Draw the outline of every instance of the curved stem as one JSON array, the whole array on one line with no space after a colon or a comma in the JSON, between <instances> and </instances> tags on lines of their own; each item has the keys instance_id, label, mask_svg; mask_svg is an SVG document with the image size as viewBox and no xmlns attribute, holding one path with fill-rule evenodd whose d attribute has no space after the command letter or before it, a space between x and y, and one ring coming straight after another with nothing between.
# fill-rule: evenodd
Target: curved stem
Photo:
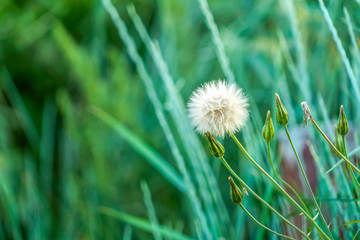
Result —
<instances>
[{"instance_id":1,"label":"curved stem","mask_svg":"<svg viewBox=\"0 0 360 240\"><path fill-rule=\"evenodd\" d=\"M235 136L234 134L231 134L231 136L242 151L255 166L271 181L272 181L275 186L287 197L294 207L295 207L306 216L309 220L317 229L320 234L326 239L330 239L321 228L315 221L299 204L282 188L266 171L253 159L242 145Z\"/></svg>"},{"instance_id":2,"label":"curved stem","mask_svg":"<svg viewBox=\"0 0 360 240\"><path fill-rule=\"evenodd\" d=\"M305 203L302 199L300 195L297 192L290 184L280 177L276 170L276 169L273 162L270 150L270 142L267 142L267 149L268 155L270 162L271 167L274 174L277 179L278 179L285 185L294 193L301 203L306 211L309 213L311 213L310 212Z\"/></svg>"},{"instance_id":3,"label":"curved stem","mask_svg":"<svg viewBox=\"0 0 360 240\"><path fill-rule=\"evenodd\" d=\"M281 234L265 226L258 221L255 217L251 215L243 205L244 204L240 203L238 204L249 217L261 227L270 232L274 234L287 239L291 239L295 240L295 239L289 236Z\"/></svg>"},{"instance_id":4,"label":"curved stem","mask_svg":"<svg viewBox=\"0 0 360 240\"><path fill-rule=\"evenodd\" d=\"M308 180L304 169L298 155L296 150L294 146L291 138L287 127L286 126L284 127L289 141L291 145L296 158L302 174L307 186L308 190L310 193L313 201L315 205L318 210L320 217L323 223L327 229L329 233L331 238L333 239L330 229L329 229L326 221L321 211L321 209L317 202L310 185Z\"/></svg>"},{"instance_id":5,"label":"curved stem","mask_svg":"<svg viewBox=\"0 0 360 240\"><path fill-rule=\"evenodd\" d=\"M256 198L260 201L272 211L277 215L285 222L289 225L291 226L307 239L310 240L310 239L305 232L304 232L292 223L286 218L282 215L270 205L263 199L258 195L245 183L233 170L227 162L224 157L221 157L220 159L221 161L228 170L241 184L243 186Z\"/></svg>"},{"instance_id":6,"label":"curved stem","mask_svg":"<svg viewBox=\"0 0 360 240\"><path fill-rule=\"evenodd\" d=\"M315 119L314 120L310 114L310 118L312 122L316 128L323 137L328 143L335 152L346 162L359 174L360 174L360 170L348 159L340 152L328 138L325 134L320 128L316 122Z\"/></svg>"}]
</instances>

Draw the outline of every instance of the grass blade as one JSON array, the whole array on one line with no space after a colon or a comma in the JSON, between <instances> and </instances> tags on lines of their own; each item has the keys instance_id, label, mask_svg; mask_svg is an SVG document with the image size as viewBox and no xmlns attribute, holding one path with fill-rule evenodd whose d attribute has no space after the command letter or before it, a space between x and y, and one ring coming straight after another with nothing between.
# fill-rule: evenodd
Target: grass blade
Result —
<instances>
[{"instance_id":1,"label":"grass blade","mask_svg":"<svg viewBox=\"0 0 360 240\"><path fill-rule=\"evenodd\" d=\"M324 4L323 0L318 0L320 5L321 10L324 16L325 20L332 35L335 43L340 54L341 59L344 65L349 78L353 88L357 102L358 103L360 103L360 92L358 84L352 68L351 67L350 63L345 51L338 34L336 29L326 8Z\"/></svg>"},{"instance_id":2,"label":"grass blade","mask_svg":"<svg viewBox=\"0 0 360 240\"><path fill-rule=\"evenodd\" d=\"M98 108L93 106L90 111L98 118L109 126L114 130L126 141L141 155L153 166L163 174L165 178L169 180L174 186L182 192L186 191L183 181L175 170L154 150L144 142L132 132L115 119L105 112Z\"/></svg>"},{"instance_id":3,"label":"grass blade","mask_svg":"<svg viewBox=\"0 0 360 240\"><path fill-rule=\"evenodd\" d=\"M159 229L159 224L155 214L155 210L151 199L151 193L149 188L146 182L144 180L140 185L143 192L144 197L144 201L148 211L148 215L151 223L152 231L153 235L155 240L160 240L162 239L161 236Z\"/></svg>"},{"instance_id":4,"label":"grass blade","mask_svg":"<svg viewBox=\"0 0 360 240\"><path fill-rule=\"evenodd\" d=\"M147 221L143 219L136 217L130 215L113 209L108 207L102 206L99 208L99 212L106 215L110 216L125 222L128 224L143 230L146 231L151 232L152 230L152 224ZM172 239L183 240L190 240L191 238L183 234L167 227L161 226L159 226L159 231L162 236Z\"/></svg>"}]
</instances>

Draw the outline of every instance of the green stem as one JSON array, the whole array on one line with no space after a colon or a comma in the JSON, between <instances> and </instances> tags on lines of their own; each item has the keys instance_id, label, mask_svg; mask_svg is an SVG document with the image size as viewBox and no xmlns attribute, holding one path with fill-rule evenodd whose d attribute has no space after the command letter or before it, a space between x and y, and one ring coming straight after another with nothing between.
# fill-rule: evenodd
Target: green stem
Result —
<instances>
[{"instance_id":1,"label":"green stem","mask_svg":"<svg viewBox=\"0 0 360 240\"><path fill-rule=\"evenodd\" d=\"M356 240L360 232L360 228L356 233L354 237L353 236L353 240Z\"/></svg>"},{"instance_id":2,"label":"green stem","mask_svg":"<svg viewBox=\"0 0 360 240\"><path fill-rule=\"evenodd\" d=\"M330 169L326 171L326 174L330 173L332 171L337 167L339 167L337 166L341 164L345 161L343 159L339 159L337 163L333 165ZM360 146L354 149L349 153L347 158L352 156L360 151Z\"/></svg>"},{"instance_id":3,"label":"green stem","mask_svg":"<svg viewBox=\"0 0 360 240\"><path fill-rule=\"evenodd\" d=\"M258 221L255 217L250 214L243 205L242 203L239 203L239 205L248 216L261 227L270 232L274 234L287 239L291 239L295 240L295 239L289 236L281 234L265 226Z\"/></svg>"},{"instance_id":4,"label":"green stem","mask_svg":"<svg viewBox=\"0 0 360 240\"><path fill-rule=\"evenodd\" d=\"M358 190L360 189L360 185L353 171L353 169L349 168L350 175L352 180L354 183L355 187L355 191L357 195L358 196L359 196L359 192ZM343 135L342 138L343 148L345 152L345 157L348 158L346 146L345 142L345 138Z\"/></svg>"},{"instance_id":5,"label":"green stem","mask_svg":"<svg viewBox=\"0 0 360 240\"><path fill-rule=\"evenodd\" d=\"M270 142L267 142L267 149L268 155L270 162L271 167L276 178L278 179L285 185L294 193L301 203L306 211L309 213L311 213L310 212L305 203L302 199L301 197L293 187L287 182L281 178L277 172L273 162L270 150Z\"/></svg>"},{"instance_id":6,"label":"green stem","mask_svg":"<svg viewBox=\"0 0 360 240\"><path fill-rule=\"evenodd\" d=\"M323 137L328 143L335 152L346 162L359 174L360 174L360 170L349 160L340 152L328 138L325 134L320 128L316 122L315 119L314 120L310 114L310 118L312 122L316 128Z\"/></svg>"},{"instance_id":7,"label":"green stem","mask_svg":"<svg viewBox=\"0 0 360 240\"><path fill-rule=\"evenodd\" d=\"M235 136L234 134L231 134L231 136L242 151L255 166L271 181L272 181L275 186L287 197L294 207L295 207L306 216L309 220L317 229L320 234L326 239L330 239L321 228L315 221L299 204L282 188L266 171L253 159L242 145Z\"/></svg>"},{"instance_id":8,"label":"green stem","mask_svg":"<svg viewBox=\"0 0 360 240\"><path fill-rule=\"evenodd\" d=\"M310 193L313 201L315 205L319 212L320 217L323 223L327 229L329 233L331 238L333 239L330 229L329 229L326 221L317 202L310 185L306 175L305 171L294 146L291 138L287 127L286 126L284 127L289 141L291 145L296 158L298 163L307 186L308 190Z\"/></svg>"},{"instance_id":9,"label":"green stem","mask_svg":"<svg viewBox=\"0 0 360 240\"><path fill-rule=\"evenodd\" d=\"M228 170L241 184L243 186L256 198L266 206L277 215L285 222L289 225L291 226L307 239L311 240L310 239L305 232L304 232L292 223L286 218L282 215L270 205L263 199L258 195L245 183L233 170L227 162L224 157L221 157L220 159L221 161Z\"/></svg>"}]
</instances>

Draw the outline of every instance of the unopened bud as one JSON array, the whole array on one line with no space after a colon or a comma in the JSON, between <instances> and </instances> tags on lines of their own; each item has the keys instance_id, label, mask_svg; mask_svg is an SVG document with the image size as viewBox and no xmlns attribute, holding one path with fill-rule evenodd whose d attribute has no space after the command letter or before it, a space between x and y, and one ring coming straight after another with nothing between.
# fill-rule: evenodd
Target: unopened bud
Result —
<instances>
[{"instance_id":1,"label":"unopened bud","mask_svg":"<svg viewBox=\"0 0 360 240\"><path fill-rule=\"evenodd\" d=\"M225 150L224 148L219 141L217 141L214 137L213 138L209 132L204 133L206 134L209 144L210 150L213 156L219 158L223 157L225 152Z\"/></svg>"},{"instance_id":2,"label":"unopened bud","mask_svg":"<svg viewBox=\"0 0 360 240\"><path fill-rule=\"evenodd\" d=\"M337 130L338 132L341 136L345 136L348 132L349 128L348 127L348 123L344 110L343 105L341 105L340 108L339 118L337 126Z\"/></svg>"},{"instance_id":3,"label":"unopened bud","mask_svg":"<svg viewBox=\"0 0 360 240\"><path fill-rule=\"evenodd\" d=\"M267 114L265 122L263 129L263 137L266 142L270 142L274 137L274 127L271 116L270 111L268 111Z\"/></svg>"},{"instance_id":4,"label":"unopened bud","mask_svg":"<svg viewBox=\"0 0 360 240\"><path fill-rule=\"evenodd\" d=\"M288 113L285 107L281 101L279 96L276 92L275 96L276 98L276 117L277 121L280 125L285 127L288 123L289 122L289 118Z\"/></svg>"},{"instance_id":5,"label":"unopened bud","mask_svg":"<svg viewBox=\"0 0 360 240\"><path fill-rule=\"evenodd\" d=\"M230 184L230 195L231 199L234 203L239 204L242 202L243 197L243 193L241 191L230 176L229 175L228 180Z\"/></svg>"},{"instance_id":6,"label":"unopened bud","mask_svg":"<svg viewBox=\"0 0 360 240\"><path fill-rule=\"evenodd\" d=\"M335 145L338 150L344 155L346 154L346 151L344 147L343 140L343 139L339 133L339 131L335 125Z\"/></svg>"}]
</instances>

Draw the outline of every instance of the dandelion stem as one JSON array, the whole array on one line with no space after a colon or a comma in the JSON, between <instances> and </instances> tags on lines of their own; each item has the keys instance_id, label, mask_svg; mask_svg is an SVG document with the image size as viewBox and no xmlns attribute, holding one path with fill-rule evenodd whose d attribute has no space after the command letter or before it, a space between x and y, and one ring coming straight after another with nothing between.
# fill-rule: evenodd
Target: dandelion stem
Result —
<instances>
[{"instance_id":1,"label":"dandelion stem","mask_svg":"<svg viewBox=\"0 0 360 240\"><path fill-rule=\"evenodd\" d=\"M261 227L270 232L274 234L287 239L291 239L295 240L295 239L289 236L281 234L269 228L262 224L249 212L247 210L242 203L237 204L242 208L245 213L256 223Z\"/></svg>"},{"instance_id":2,"label":"dandelion stem","mask_svg":"<svg viewBox=\"0 0 360 240\"><path fill-rule=\"evenodd\" d=\"M355 194L358 196L359 196L359 193L360 185L353 171L354 170L349 167L349 169L347 170L349 170L352 181L354 184L355 185L354 190L356 192L351 194L355 195L354 196L354 198L356 198ZM348 158L348 156L345 142L345 138L346 137L342 136L342 140L344 141L342 141L345 157ZM358 204L357 205L358 207Z\"/></svg>"},{"instance_id":3,"label":"dandelion stem","mask_svg":"<svg viewBox=\"0 0 360 240\"><path fill-rule=\"evenodd\" d=\"M329 233L331 238L333 239L330 229L326 226L328 226L324 217L321 211L321 209L317 202L310 185L303 167L296 150L294 146L291 138L287 127L285 125L285 131L287 135L289 141L291 145L296 158L298 163L307 186L308 190L310 193L313 201L315 205L319 212L320 217L323 223L327 229Z\"/></svg>"},{"instance_id":4,"label":"dandelion stem","mask_svg":"<svg viewBox=\"0 0 360 240\"><path fill-rule=\"evenodd\" d=\"M243 186L256 198L266 206L277 215L285 222L289 225L291 226L307 239L311 240L310 239L305 232L304 232L292 223L286 218L282 215L275 209L270 205L263 199L258 195L238 176L227 162L224 157L221 157L220 159L221 161L228 170L241 184Z\"/></svg>"},{"instance_id":5,"label":"dandelion stem","mask_svg":"<svg viewBox=\"0 0 360 240\"><path fill-rule=\"evenodd\" d=\"M310 118L315 127L322 136L336 153L346 162L359 174L360 174L360 170L348 159L338 150L325 134L318 125L314 118L310 115Z\"/></svg>"},{"instance_id":6,"label":"dandelion stem","mask_svg":"<svg viewBox=\"0 0 360 240\"><path fill-rule=\"evenodd\" d=\"M326 239L330 239L317 223L315 221L296 201L276 182L257 162L253 159L242 145L235 136L234 134L231 134L231 136L242 151L248 158L264 175L271 180L276 187L287 197L294 207L295 207L304 214L317 229L320 234Z\"/></svg>"},{"instance_id":7,"label":"dandelion stem","mask_svg":"<svg viewBox=\"0 0 360 240\"><path fill-rule=\"evenodd\" d=\"M294 193L301 203L306 211L309 213L311 213L310 212L305 203L302 199L301 197L293 187L287 182L281 178L277 172L273 162L270 150L270 142L267 142L267 149L268 155L270 162L271 167L274 174L277 179L278 179L285 185Z\"/></svg>"},{"instance_id":8,"label":"dandelion stem","mask_svg":"<svg viewBox=\"0 0 360 240\"><path fill-rule=\"evenodd\" d=\"M357 195L359 196L358 191L359 188L360 190L360 185L355 175L354 174L353 169L349 168L350 175L352 179L352 180L357 188L355 188L356 190ZM345 138L346 137L342 136L343 148L345 152L345 157L348 158L348 156L345 142Z\"/></svg>"}]
</instances>

